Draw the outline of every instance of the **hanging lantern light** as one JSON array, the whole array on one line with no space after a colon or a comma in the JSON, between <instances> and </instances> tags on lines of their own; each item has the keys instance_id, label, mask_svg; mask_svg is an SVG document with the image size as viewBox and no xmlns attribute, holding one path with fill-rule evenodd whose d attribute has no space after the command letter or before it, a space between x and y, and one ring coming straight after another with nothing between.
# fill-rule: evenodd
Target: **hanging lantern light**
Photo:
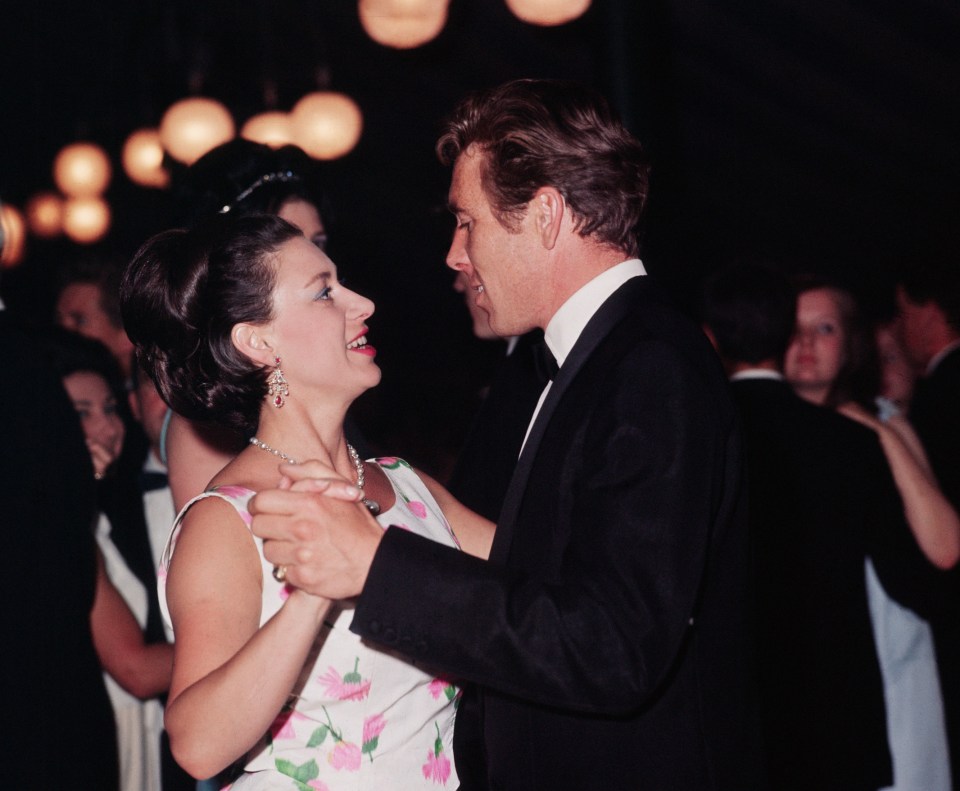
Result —
<instances>
[{"instance_id":1,"label":"hanging lantern light","mask_svg":"<svg viewBox=\"0 0 960 791\"><path fill-rule=\"evenodd\" d=\"M142 186L157 188L164 188L169 184L170 175L163 167L164 152L157 129L139 129L130 134L124 144L122 152L122 161L125 172L132 181Z\"/></svg>"},{"instance_id":2,"label":"hanging lantern light","mask_svg":"<svg viewBox=\"0 0 960 791\"><path fill-rule=\"evenodd\" d=\"M248 119L241 129L240 136L248 140L275 148L293 143L290 115L286 113L273 111L259 114Z\"/></svg>"},{"instance_id":3,"label":"hanging lantern light","mask_svg":"<svg viewBox=\"0 0 960 791\"><path fill-rule=\"evenodd\" d=\"M100 195L106 188L112 176L112 169L107 155L100 146L89 142L77 142L64 147L57 155L54 161L53 174L55 182L62 193L70 197L88 197Z\"/></svg>"},{"instance_id":4,"label":"hanging lantern light","mask_svg":"<svg viewBox=\"0 0 960 791\"><path fill-rule=\"evenodd\" d=\"M423 45L434 39L446 25L449 0L358 0L358 13L362 26L371 39L381 44L398 49L408 49Z\"/></svg>"},{"instance_id":5,"label":"hanging lantern light","mask_svg":"<svg viewBox=\"0 0 960 791\"><path fill-rule=\"evenodd\" d=\"M26 230L23 215L13 206L3 203L0 207L0 265L4 268L12 268L21 262L25 251Z\"/></svg>"},{"instance_id":6,"label":"hanging lantern light","mask_svg":"<svg viewBox=\"0 0 960 791\"><path fill-rule=\"evenodd\" d=\"M64 220L63 224L64 232L73 240L79 243L88 244L97 241L105 235L110 226L111 216L108 204L102 198L75 198L67 200L64 207Z\"/></svg>"},{"instance_id":7,"label":"hanging lantern light","mask_svg":"<svg viewBox=\"0 0 960 791\"><path fill-rule=\"evenodd\" d=\"M235 127L233 119L228 110L220 103L212 99L196 97L178 101L169 107L162 118L159 130L160 141L164 149L175 159L189 165L213 148L232 139L235 135Z\"/></svg>"},{"instance_id":8,"label":"hanging lantern light","mask_svg":"<svg viewBox=\"0 0 960 791\"><path fill-rule=\"evenodd\" d=\"M28 202L26 206L26 216L29 229L33 235L43 238L52 238L57 236L63 231L64 200L55 192L42 192L34 195Z\"/></svg>"},{"instance_id":9,"label":"hanging lantern light","mask_svg":"<svg viewBox=\"0 0 960 791\"><path fill-rule=\"evenodd\" d=\"M570 22L581 16L590 6L592 0L506 0L506 4L513 14L526 23L542 26L556 26Z\"/></svg>"},{"instance_id":10,"label":"hanging lantern light","mask_svg":"<svg viewBox=\"0 0 960 791\"><path fill-rule=\"evenodd\" d=\"M312 157L325 160L341 157L353 149L360 137L363 126L362 113L354 101L346 95L332 92L315 92L302 97L291 111L291 125L294 142Z\"/></svg>"}]
</instances>

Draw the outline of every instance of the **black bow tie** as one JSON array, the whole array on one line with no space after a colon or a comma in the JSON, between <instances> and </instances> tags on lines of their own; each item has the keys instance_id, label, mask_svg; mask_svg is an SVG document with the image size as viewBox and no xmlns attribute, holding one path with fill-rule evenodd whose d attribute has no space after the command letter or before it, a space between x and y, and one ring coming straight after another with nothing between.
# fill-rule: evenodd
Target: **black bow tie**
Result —
<instances>
[{"instance_id":1,"label":"black bow tie","mask_svg":"<svg viewBox=\"0 0 960 791\"><path fill-rule=\"evenodd\" d=\"M168 487L168 477L166 473L153 471L142 471L139 475L140 490L144 493Z\"/></svg>"},{"instance_id":2,"label":"black bow tie","mask_svg":"<svg viewBox=\"0 0 960 791\"><path fill-rule=\"evenodd\" d=\"M533 345L530 350L534 361L534 369L544 385L555 378L560 369L554 356L545 342L541 341Z\"/></svg>"}]
</instances>

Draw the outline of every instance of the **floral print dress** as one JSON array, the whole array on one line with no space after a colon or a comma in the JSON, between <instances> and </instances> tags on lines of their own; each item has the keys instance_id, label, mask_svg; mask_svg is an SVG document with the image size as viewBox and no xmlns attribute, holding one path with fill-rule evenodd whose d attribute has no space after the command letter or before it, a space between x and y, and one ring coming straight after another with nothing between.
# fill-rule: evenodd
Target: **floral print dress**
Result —
<instances>
[{"instance_id":1,"label":"floral print dress","mask_svg":"<svg viewBox=\"0 0 960 791\"><path fill-rule=\"evenodd\" d=\"M349 630L355 608L351 602L340 602L331 609L291 697L259 744L245 758L242 772L232 785L232 791L273 790L301 791L455 789L459 786L452 755L453 724L460 690L443 678L388 650L365 642ZM409 530L449 546L458 546L455 535L425 485L405 460L382 457L376 461L388 477L397 497L394 506L377 516L380 525ZM186 505L175 522L162 558L159 574L160 601L165 620L170 621L165 595L166 577L184 515L192 503L207 497L218 497L232 504L248 527L253 522L246 506L255 492L240 486L220 486L202 494ZM272 566L264 559L262 540L254 536L261 558L263 585L261 626L276 613L289 593L286 586L273 580Z\"/></svg>"}]
</instances>

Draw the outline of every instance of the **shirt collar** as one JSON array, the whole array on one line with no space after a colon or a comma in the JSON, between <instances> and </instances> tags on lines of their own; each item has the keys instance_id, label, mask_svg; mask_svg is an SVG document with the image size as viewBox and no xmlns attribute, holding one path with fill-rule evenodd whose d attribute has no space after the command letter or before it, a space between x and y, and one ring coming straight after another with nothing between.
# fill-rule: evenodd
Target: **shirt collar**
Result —
<instances>
[{"instance_id":1,"label":"shirt collar","mask_svg":"<svg viewBox=\"0 0 960 791\"><path fill-rule=\"evenodd\" d=\"M946 357L952 352L960 347L960 339L957 339L943 348L931 358L926 370L926 376L930 376L941 362Z\"/></svg>"},{"instance_id":2,"label":"shirt collar","mask_svg":"<svg viewBox=\"0 0 960 791\"><path fill-rule=\"evenodd\" d=\"M575 344L586 325L604 302L629 279L646 275L646 271L640 259L628 259L606 270L588 282L567 299L550 320L545 330L545 342L556 359L558 365L562 365Z\"/></svg>"},{"instance_id":3,"label":"shirt collar","mask_svg":"<svg viewBox=\"0 0 960 791\"><path fill-rule=\"evenodd\" d=\"M751 368L739 371L731 375L729 378L731 382L745 380L761 380L763 379L777 381L784 381L784 377L782 373L770 369L756 368Z\"/></svg>"}]
</instances>

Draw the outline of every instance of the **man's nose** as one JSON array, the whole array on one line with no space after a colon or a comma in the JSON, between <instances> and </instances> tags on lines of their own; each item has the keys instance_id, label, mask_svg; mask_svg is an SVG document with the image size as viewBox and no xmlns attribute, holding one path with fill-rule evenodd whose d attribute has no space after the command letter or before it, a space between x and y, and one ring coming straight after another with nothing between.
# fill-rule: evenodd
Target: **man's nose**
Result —
<instances>
[{"instance_id":1,"label":"man's nose","mask_svg":"<svg viewBox=\"0 0 960 791\"><path fill-rule=\"evenodd\" d=\"M460 271L464 265L469 264L469 259L466 254L466 250L464 242L465 232L457 228L454 232L450 247L446 257L446 264L449 268Z\"/></svg>"}]
</instances>

